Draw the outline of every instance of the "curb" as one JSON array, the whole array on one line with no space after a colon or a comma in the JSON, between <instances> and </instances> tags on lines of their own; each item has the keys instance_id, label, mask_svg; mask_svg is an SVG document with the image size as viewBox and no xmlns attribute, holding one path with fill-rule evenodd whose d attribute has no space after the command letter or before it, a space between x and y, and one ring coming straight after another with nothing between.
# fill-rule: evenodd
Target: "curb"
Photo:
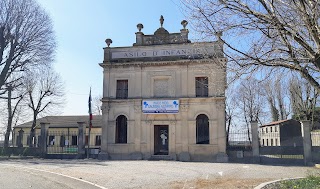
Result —
<instances>
[{"instance_id":1,"label":"curb","mask_svg":"<svg viewBox=\"0 0 320 189\"><path fill-rule=\"evenodd\" d=\"M273 184L279 182L287 180L293 180L305 178L306 177L297 177L295 178L287 178L275 180L263 183L262 183L254 188L255 189L267 189L269 188L268 186L269 184ZM270 188L271 189L271 186Z\"/></svg>"}]
</instances>

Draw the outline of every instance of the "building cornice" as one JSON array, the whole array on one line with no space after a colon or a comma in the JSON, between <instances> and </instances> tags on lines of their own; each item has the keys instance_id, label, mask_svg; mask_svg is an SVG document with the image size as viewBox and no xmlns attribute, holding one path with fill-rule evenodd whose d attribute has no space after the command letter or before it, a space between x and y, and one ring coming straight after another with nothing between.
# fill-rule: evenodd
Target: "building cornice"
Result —
<instances>
[{"instance_id":1,"label":"building cornice","mask_svg":"<svg viewBox=\"0 0 320 189\"><path fill-rule=\"evenodd\" d=\"M226 64L227 60L227 58L215 58L213 59L189 59L185 60L169 61L150 61L146 62L142 61L130 62L114 63L106 62L100 63L99 65L104 68L109 68L128 67L132 66L136 67L140 67L159 66L178 65L194 65L206 63L214 63L217 61L218 63L222 63Z\"/></svg>"}]
</instances>

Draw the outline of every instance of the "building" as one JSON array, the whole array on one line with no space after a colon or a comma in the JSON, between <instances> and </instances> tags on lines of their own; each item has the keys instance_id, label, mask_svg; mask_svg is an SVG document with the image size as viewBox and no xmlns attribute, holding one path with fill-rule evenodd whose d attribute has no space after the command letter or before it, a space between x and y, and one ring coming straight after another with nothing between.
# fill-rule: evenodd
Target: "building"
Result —
<instances>
[{"instance_id":1,"label":"building","mask_svg":"<svg viewBox=\"0 0 320 189\"><path fill-rule=\"evenodd\" d=\"M294 147L298 146L302 146L303 142L302 139L301 126L300 122L293 119L288 119L290 120L282 120L259 126L260 140L261 147L262 146L294 146Z\"/></svg>"},{"instance_id":2,"label":"building","mask_svg":"<svg viewBox=\"0 0 320 189\"><path fill-rule=\"evenodd\" d=\"M36 120L35 137L33 141L34 147L40 147L41 135L41 129L40 122L47 123L47 141L46 139L47 148L46 153L60 153L71 152L78 153L79 127L82 127L81 123L85 129L84 133L85 137L85 145L91 148L100 148L101 142L101 116L97 115L93 115L92 126L93 124L90 134L90 143L89 140L89 129L86 123L88 122L89 116L47 116ZM29 137L30 137L30 132L32 125L32 121L15 126L13 129L12 136L12 147L29 147L31 141Z\"/></svg>"},{"instance_id":3,"label":"building","mask_svg":"<svg viewBox=\"0 0 320 189\"><path fill-rule=\"evenodd\" d=\"M163 26L164 20L161 15L160 26L152 35L146 35L140 30L144 29L142 24L137 24L136 41L133 45L128 47L110 47L111 39L106 40L107 45L104 49L104 60L100 65L103 69L102 128L102 141L100 158L109 159L171 159L183 161L227 161L226 153L225 110L226 64L227 60L223 55L223 46L220 40L222 33L217 33L218 41L193 43L188 38L187 21L183 20L181 24L183 28L179 33L169 33Z\"/></svg>"}]
</instances>

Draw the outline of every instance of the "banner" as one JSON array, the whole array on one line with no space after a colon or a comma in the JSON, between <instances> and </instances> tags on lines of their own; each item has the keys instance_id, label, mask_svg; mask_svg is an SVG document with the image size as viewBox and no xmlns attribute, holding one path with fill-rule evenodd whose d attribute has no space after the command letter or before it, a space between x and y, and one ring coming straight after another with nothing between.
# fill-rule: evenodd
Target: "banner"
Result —
<instances>
[{"instance_id":1,"label":"banner","mask_svg":"<svg viewBox=\"0 0 320 189\"><path fill-rule=\"evenodd\" d=\"M142 103L142 112L145 114L170 114L179 113L179 100L143 100Z\"/></svg>"}]
</instances>

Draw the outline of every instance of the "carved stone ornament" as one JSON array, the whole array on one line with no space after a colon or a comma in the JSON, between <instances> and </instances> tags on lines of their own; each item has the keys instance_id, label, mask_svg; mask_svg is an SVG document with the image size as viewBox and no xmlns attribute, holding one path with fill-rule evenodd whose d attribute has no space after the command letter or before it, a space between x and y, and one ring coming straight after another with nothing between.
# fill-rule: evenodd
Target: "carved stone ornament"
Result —
<instances>
[{"instance_id":1,"label":"carved stone ornament","mask_svg":"<svg viewBox=\"0 0 320 189\"><path fill-rule=\"evenodd\" d=\"M152 123L152 121L148 120L147 120L144 122L148 125L151 125Z\"/></svg>"},{"instance_id":2,"label":"carved stone ornament","mask_svg":"<svg viewBox=\"0 0 320 189\"><path fill-rule=\"evenodd\" d=\"M137 23L137 28L140 33L143 28L143 24L139 23L138 25Z\"/></svg>"},{"instance_id":3,"label":"carved stone ornament","mask_svg":"<svg viewBox=\"0 0 320 189\"><path fill-rule=\"evenodd\" d=\"M188 111L189 107L189 105L180 105L180 107L181 111L185 112Z\"/></svg>"},{"instance_id":4,"label":"carved stone ornament","mask_svg":"<svg viewBox=\"0 0 320 189\"><path fill-rule=\"evenodd\" d=\"M164 18L162 14L160 18L160 24L162 28L163 26Z\"/></svg>"},{"instance_id":5,"label":"carved stone ornament","mask_svg":"<svg viewBox=\"0 0 320 189\"><path fill-rule=\"evenodd\" d=\"M108 113L110 109L109 106L105 105L106 106L101 106L101 109L104 114L107 114Z\"/></svg>"},{"instance_id":6,"label":"carved stone ornament","mask_svg":"<svg viewBox=\"0 0 320 189\"><path fill-rule=\"evenodd\" d=\"M170 121L170 125L176 125L176 121L174 120L175 121Z\"/></svg>"},{"instance_id":7,"label":"carved stone ornament","mask_svg":"<svg viewBox=\"0 0 320 189\"><path fill-rule=\"evenodd\" d=\"M135 113L137 113L141 112L141 106L137 105L133 107L135 108L134 109Z\"/></svg>"}]
</instances>

